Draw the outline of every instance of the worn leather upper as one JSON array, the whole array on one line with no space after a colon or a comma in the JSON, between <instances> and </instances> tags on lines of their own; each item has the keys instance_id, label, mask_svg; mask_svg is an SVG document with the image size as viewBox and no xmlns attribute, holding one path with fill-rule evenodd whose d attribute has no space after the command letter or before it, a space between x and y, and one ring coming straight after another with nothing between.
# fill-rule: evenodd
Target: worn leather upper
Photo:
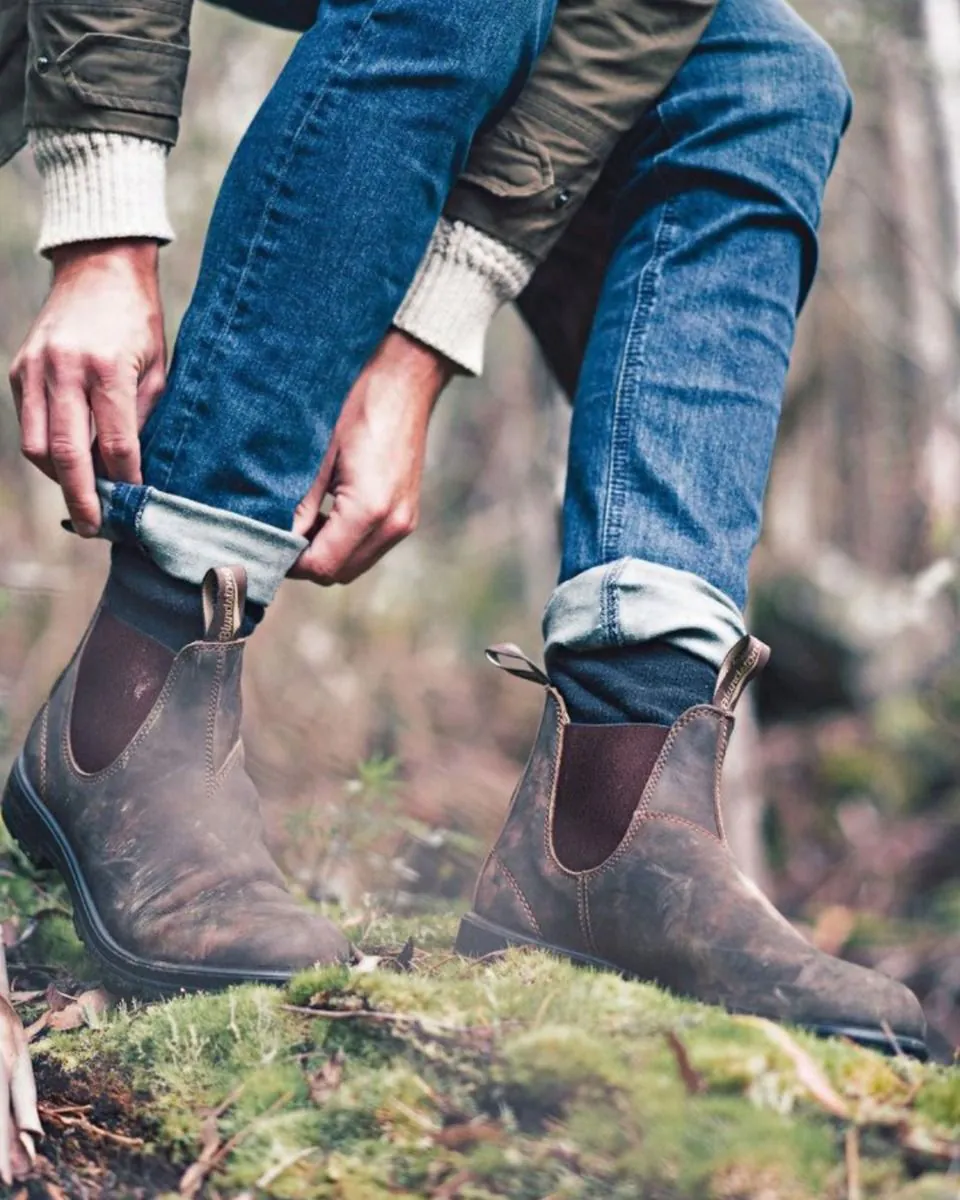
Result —
<instances>
[{"instance_id":1,"label":"worn leather upper","mask_svg":"<svg viewBox=\"0 0 960 1200\"><path fill-rule=\"evenodd\" d=\"M522 94L500 123L477 138L463 177L448 200L447 215L476 226L539 260L544 259L588 194L618 139L661 93L701 37L717 0L559 0L553 34ZM82 129L128 134L171 144L176 141L189 56L190 0L0 0L0 164L24 144L27 128ZM306 29L316 16L317 0L221 0L222 5L270 23Z\"/></svg>"},{"instance_id":2,"label":"worn leather upper","mask_svg":"<svg viewBox=\"0 0 960 1200\"><path fill-rule=\"evenodd\" d=\"M154 962L290 972L316 962L347 958L350 945L333 925L295 902L265 844L256 789L245 769L240 731L243 642L211 629L207 640L189 645L178 654L146 719L116 759L92 774L80 770L74 757L70 734L72 709L76 703L97 703L96 695L80 697L76 684L83 646L58 682L28 736L23 756L28 781L70 842L101 918L114 940L127 951Z\"/></svg>"},{"instance_id":3,"label":"worn leather upper","mask_svg":"<svg viewBox=\"0 0 960 1200\"><path fill-rule=\"evenodd\" d=\"M637 779L634 816L619 846L601 864L590 870L570 870L557 856L553 834L562 756L569 722L559 693L548 691L541 728L500 837L481 873L473 911L502 929L593 959L692 997L733 1010L811 1026L890 1028L903 1037L924 1038L923 1010L908 989L881 974L828 956L807 942L738 868L725 841L720 798L721 768L734 719L732 707L744 683L763 661L766 647L746 638L731 669L722 672L716 704L691 709L674 724L648 779Z\"/></svg>"}]
</instances>

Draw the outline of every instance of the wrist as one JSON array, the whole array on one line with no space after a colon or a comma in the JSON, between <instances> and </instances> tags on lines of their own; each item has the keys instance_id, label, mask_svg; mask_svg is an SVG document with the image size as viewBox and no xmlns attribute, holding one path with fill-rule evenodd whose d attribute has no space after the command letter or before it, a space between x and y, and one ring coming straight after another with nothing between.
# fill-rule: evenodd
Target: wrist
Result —
<instances>
[{"instance_id":1,"label":"wrist","mask_svg":"<svg viewBox=\"0 0 960 1200\"><path fill-rule=\"evenodd\" d=\"M143 238L108 239L85 242L78 242L53 248L50 253L55 281L82 272L88 269L109 270L120 268L140 276L157 274L159 263L159 244L156 240Z\"/></svg>"},{"instance_id":2,"label":"wrist","mask_svg":"<svg viewBox=\"0 0 960 1200\"><path fill-rule=\"evenodd\" d=\"M414 393L428 398L431 407L454 375L458 373L456 365L442 353L399 328L391 328L380 345L376 357L377 366L390 373L393 378L401 377L411 385Z\"/></svg>"}]
</instances>

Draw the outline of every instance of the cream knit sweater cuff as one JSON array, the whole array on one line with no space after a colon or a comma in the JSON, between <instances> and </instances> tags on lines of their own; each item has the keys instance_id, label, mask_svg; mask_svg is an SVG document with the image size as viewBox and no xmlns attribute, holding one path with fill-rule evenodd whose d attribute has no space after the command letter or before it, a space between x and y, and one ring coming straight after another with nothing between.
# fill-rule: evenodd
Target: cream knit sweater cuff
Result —
<instances>
[{"instance_id":1,"label":"cream knit sweater cuff","mask_svg":"<svg viewBox=\"0 0 960 1200\"><path fill-rule=\"evenodd\" d=\"M441 218L414 280L394 320L396 326L444 355L469 374L482 374L486 336L494 315L503 304L517 297L529 281L535 266L532 258L468 224Z\"/></svg>"},{"instance_id":2,"label":"cream knit sweater cuff","mask_svg":"<svg viewBox=\"0 0 960 1200\"><path fill-rule=\"evenodd\" d=\"M159 142L126 135L89 131L31 130L31 144L42 183L42 215L38 249L43 254L60 245L104 239L142 237L168 243L174 236L167 214L165 196L167 146Z\"/></svg>"},{"instance_id":3,"label":"cream knit sweater cuff","mask_svg":"<svg viewBox=\"0 0 960 1200\"><path fill-rule=\"evenodd\" d=\"M40 129L31 132L31 143L42 182L42 224L37 248L43 254L58 246L84 241L131 237L152 238L165 243L174 237L166 211L165 194L167 147L163 143L120 134ZM415 278L394 320L396 326L445 355L467 373L479 375L483 368L485 341L490 324L501 306L519 295L534 272L534 259L468 224L441 218Z\"/></svg>"}]
</instances>

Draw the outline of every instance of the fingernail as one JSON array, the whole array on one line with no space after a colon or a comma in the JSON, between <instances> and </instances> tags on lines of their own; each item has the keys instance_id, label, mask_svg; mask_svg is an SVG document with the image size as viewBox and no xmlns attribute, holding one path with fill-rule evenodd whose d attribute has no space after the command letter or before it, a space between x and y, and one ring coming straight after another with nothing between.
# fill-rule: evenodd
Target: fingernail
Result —
<instances>
[{"instance_id":1,"label":"fingernail","mask_svg":"<svg viewBox=\"0 0 960 1200\"><path fill-rule=\"evenodd\" d=\"M78 534L83 537L92 537L96 536L98 532L98 528L90 523L77 521L75 524L75 528Z\"/></svg>"}]
</instances>

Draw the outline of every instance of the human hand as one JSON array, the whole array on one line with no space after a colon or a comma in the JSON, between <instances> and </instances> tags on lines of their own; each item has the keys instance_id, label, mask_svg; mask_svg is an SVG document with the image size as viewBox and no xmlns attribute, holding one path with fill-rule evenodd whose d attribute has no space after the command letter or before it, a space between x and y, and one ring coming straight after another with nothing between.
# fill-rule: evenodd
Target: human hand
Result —
<instances>
[{"instance_id":1,"label":"human hand","mask_svg":"<svg viewBox=\"0 0 960 1200\"><path fill-rule=\"evenodd\" d=\"M158 247L154 241L138 240L82 243L53 250L53 281L50 293L11 367L10 381L21 427L21 447L25 457L61 486L74 528L82 537L96 535L102 515L96 491L91 419L95 428L98 453L109 480L141 483L139 430L165 384L166 353L157 273Z\"/></svg>"},{"instance_id":2,"label":"human hand","mask_svg":"<svg viewBox=\"0 0 960 1200\"><path fill-rule=\"evenodd\" d=\"M418 520L427 430L434 404L455 370L447 359L398 330L391 330L357 381L346 402L314 485L297 509L293 530L312 541L289 574L324 585L351 583L416 528ZM321 515L320 507L328 491L334 499L329 515Z\"/></svg>"}]
</instances>

